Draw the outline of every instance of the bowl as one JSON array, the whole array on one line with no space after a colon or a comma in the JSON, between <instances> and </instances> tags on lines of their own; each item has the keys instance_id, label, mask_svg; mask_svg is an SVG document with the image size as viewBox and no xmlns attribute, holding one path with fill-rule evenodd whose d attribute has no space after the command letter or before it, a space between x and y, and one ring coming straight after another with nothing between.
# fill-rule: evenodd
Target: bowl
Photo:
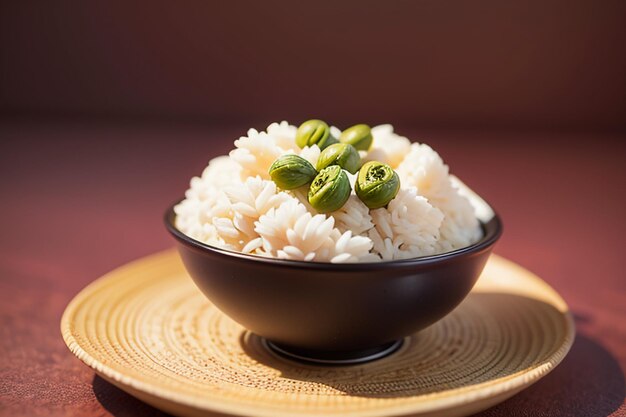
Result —
<instances>
[{"instance_id":1,"label":"bowl","mask_svg":"<svg viewBox=\"0 0 626 417\"><path fill-rule=\"evenodd\" d=\"M277 352L295 359L318 363L339 364L358 363L384 356L397 348L405 337L427 327L451 312L468 294L477 280L502 230L501 218L484 203L482 221L483 237L473 245L447 253L411 259L370 263L337 264L274 259L231 251L205 244L187 236L176 228L173 204L165 214L165 225L176 241L178 250L187 271L201 291L224 313L250 331L266 340L267 345Z\"/></svg>"}]
</instances>

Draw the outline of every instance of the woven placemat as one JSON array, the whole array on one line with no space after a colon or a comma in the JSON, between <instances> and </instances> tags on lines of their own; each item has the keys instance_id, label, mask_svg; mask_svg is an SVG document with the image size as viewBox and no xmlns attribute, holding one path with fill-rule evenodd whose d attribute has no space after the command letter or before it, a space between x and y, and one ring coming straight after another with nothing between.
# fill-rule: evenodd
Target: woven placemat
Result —
<instances>
[{"instance_id":1,"label":"woven placemat","mask_svg":"<svg viewBox=\"0 0 626 417\"><path fill-rule=\"evenodd\" d=\"M84 289L67 307L61 325L63 336L71 351L104 378L133 395L161 409L177 415L212 415L216 412L248 416L380 416L416 414L425 415L468 415L504 400L543 376L562 360L573 341L574 327L567 306L558 294L537 277L503 258L492 256L475 289L455 311L428 329L406 338L402 347L389 357L362 365L338 367L320 367L290 362L269 351L261 339L250 333L221 313L196 289L173 250L139 260L113 271Z\"/></svg>"}]
</instances>

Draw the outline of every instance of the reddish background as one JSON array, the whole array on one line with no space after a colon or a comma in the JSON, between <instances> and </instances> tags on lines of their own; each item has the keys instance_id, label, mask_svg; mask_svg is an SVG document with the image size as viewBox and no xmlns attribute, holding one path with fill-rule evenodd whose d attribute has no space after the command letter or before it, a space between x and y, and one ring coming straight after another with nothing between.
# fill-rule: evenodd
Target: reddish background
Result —
<instances>
[{"instance_id":1,"label":"reddish background","mask_svg":"<svg viewBox=\"0 0 626 417\"><path fill-rule=\"evenodd\" d=\"M361 120L445 127L472 127L621 129L625 127L626 91L626 3L622 0L490 0L302 1L297 4L283 0L255 1L153 1L27 2L2 2L0 17L0 62L2 85L0 107L9 115L66 116L183 121L254 124L282 118L290 120L307 118L312 114L339 122Z\"/></svg>"},{"instance_id":2,"label":"reddish background","mask_svg":"<svg viewBox=\"0 0 626 417\"><path fill-rule=\"evenodd\" d=\"M262 128L274 120L287 119L297 122L313 115L337 123L392 121L403 135L432 144L457 174L498 209L507 227L496 251L540 275L562 294L575 313L578 336L565 362L539 383L481 416L589 416L626 415L625 394L626 342L626 285L624 251L626 191L626 53L626 1L438 1L298 2L297 10L290 2L119 2L3 2L0 6L0 374L0 415L45 416L155 415L156 411L108 384L72 356L62 342L57 325L66 303L85 285L118 265L173 245L160 223L163 209L182 194L190 177L200 172L210 157L227 152L233 141L250 126Z\"/></svg>"}]
</instances>

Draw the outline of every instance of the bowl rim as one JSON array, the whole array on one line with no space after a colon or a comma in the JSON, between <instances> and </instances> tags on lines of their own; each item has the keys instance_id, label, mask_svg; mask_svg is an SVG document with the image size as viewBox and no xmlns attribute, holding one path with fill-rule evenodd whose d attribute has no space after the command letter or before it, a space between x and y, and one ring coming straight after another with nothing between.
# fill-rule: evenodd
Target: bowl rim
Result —
<instances>
[{"instance_id":1,"label":"bowl rim","mask_svg":"<svg viewBox=\"0 0 626 417\"><path fill-rule=\"evenodd\" d=\"M294 260L271 258L253 254L248 254L210 245L197 240L185 234L175 226L176 215L174 208L184 200L182 198L168 207L163 218L166 228L173 237L180 242L197 250L237 259L244 261L296 268L315 269L349 270L380 269L427 266L451 261L463 256L482 252L495 244L502 234L503 230L502 222L498 214L494 209L492 218L487 222L479 220L483 233L482 239L471 245L451 251L438 254L406 259L347 263L338 263Z\"/></svg>"}]
</instances>

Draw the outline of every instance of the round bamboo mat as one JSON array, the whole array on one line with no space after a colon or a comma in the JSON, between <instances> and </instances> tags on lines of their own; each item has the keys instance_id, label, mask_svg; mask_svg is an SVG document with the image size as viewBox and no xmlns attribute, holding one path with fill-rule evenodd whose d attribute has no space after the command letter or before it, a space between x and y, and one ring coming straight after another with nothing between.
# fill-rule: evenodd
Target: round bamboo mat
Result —
<instances>
[{"instance_id":1,"label":"round bamboo mat","mask_svg":"<svg viewBox=\"0 0 626 417\"><path fill-rule=\"evenodd\" d=\"M71 351L104 378L124 390L156 407L177 415L215 415L219 413L246 416L355 416L363 417L408 415L451 416L471 414L502 401L544 376L564 358L573 340L574 326L567 306L558 294L536 276L503 258L493 255L474 290L454 312L424 331L406 338L401 348L386 358L362 365L338 367L319 367L291 362L270 352L260 338L250 333L221 313L195 288L174 251L167 251L123 266L91 284L75 297L66 309L61 322L62 334Z\"/></svg>"}]
</instances>

